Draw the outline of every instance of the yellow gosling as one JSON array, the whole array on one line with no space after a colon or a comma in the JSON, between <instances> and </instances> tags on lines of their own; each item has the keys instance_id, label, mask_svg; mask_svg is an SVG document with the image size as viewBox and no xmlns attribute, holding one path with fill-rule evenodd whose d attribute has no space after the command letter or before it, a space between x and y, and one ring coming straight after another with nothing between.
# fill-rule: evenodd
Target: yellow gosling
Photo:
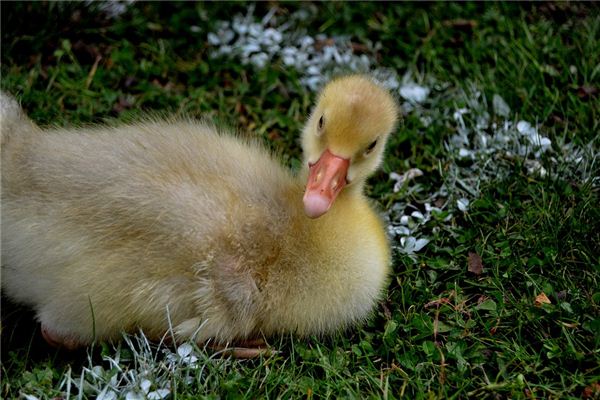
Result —
<instances>
[{"instance_id":1,"label":"yellow gosling","mask_svg":"<svg viewBox=\"0 0 600 400\"><path fill-rule=\"evenodd\" d=\"M159 339L172 327L178 339L210 340L223 344L287 333L302 335L330 333L361 322L370 315L385 286L390 266L390 249L382 222L363 192L365 180L380 165L387 139L397 120L397 105L389 93L364 76L348 76L331 81L323 90L302 134L305 167L296 177L261 145L220 131L208 123L189 120L147 121L127 126L42 130L26 118L14 100L3 93L0 98L0 120L2 132L2 291L13 300L33 307L48 342L70 348L119 337L122 331L134 332L141 328L149 337Z\"/></svg>"}]
</instances>

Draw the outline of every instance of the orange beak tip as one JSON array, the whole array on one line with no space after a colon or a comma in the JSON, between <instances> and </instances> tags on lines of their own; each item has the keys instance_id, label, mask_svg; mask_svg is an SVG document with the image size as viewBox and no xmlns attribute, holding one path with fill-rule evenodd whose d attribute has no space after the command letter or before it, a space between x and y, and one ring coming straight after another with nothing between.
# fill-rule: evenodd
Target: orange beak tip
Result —
<instances>
[{"instance_id":1,"label":"orange beak tip","mask_svg":"<svg viewBox=\"0 0 600 400\"><path fill-rule=\"evenodd\" d=\"M346 177L349 166L350 160L334 155L327 148L317 162L309 165L309 176L303 201L306 215L312 218L316 218L326 213L330 208L339 193L346 184Z\"/></svg>"},{"instance_id":2,"label":"orange beak tip","mask_svg":"<svg viewBox=\"0 0 600 400\"><path fill-rule=\"evenodd\" d=\"M331 205L331 200L321 195L317 194L307 193L303 198L305 213L310 218L317 218L326 213L329 209Z\"/></svg>"}]
</instances>

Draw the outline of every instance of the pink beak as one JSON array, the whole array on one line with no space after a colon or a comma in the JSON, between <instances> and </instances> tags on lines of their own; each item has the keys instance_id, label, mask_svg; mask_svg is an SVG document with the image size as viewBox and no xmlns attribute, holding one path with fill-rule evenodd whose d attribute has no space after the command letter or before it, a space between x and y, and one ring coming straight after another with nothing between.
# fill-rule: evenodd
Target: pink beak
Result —
<instances>
[{"instance_id":1,"label":"pink beak","mask_svg":"<svg viewBox=\"0 0 600 400\"><path fill-rule=\"evenodd\" d=\"M317 162L313 164L309 164L309 175L305 193L303 199L305 211L306 215L311 218L316 218L326 213L333 203L339 193L347 183L346 177L349 166L350 160L334 155L327 149L323 153Z\"/></svg>"}]
</instances>

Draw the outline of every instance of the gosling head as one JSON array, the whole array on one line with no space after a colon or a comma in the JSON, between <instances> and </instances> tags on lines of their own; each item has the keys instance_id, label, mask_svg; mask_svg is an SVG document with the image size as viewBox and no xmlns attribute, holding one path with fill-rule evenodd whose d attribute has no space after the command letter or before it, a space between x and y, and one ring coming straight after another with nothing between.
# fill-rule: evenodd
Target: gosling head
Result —
<instances>
[{"instance_id":1,"label":"gosling head","mask_svg":"<svg viewBox=\"0 0 600 400\"><path fill-rule=\"evenodd\" d=\"M305 162L309 169L307 186L303 200L306 214L312 218L317 218L328 211L340 192L351 185L362 186L369 175L373 173L381 163L387 138L394 128L398 117L398 107L390 93L366 76L354 75L336 79L326 85L319 97L316 105L303 131L302 140Z\"/></svg>"}]
</instances>

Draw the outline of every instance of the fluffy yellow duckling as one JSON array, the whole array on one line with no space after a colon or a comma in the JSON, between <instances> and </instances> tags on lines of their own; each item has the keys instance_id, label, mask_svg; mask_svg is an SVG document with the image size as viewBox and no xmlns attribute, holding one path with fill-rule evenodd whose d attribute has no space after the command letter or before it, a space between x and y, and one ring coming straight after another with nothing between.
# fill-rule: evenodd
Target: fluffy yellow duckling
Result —
<instances>
[{"instance_id":1,"label":"fluffy yellow duckling","mask_svg":"<svg viewBox=\"0 0 600 400\"><path fill-rule=\"evenodd\" d=\"M296 177L260 145L219 131L210 124L191 120L149 121L127 126L42 130L27 119L13 99L3 94L0 99L2 138L2 291L12 299L33 306L48 342L72 348L100 340L119 338L122 331L143 330L150 338L159 338L172 329L177 338L226 343L283 333L302 335L330 333L366 319L383 292L390 265L390 251L383 224L363 192L365 179L380 165L385 143L397 120L397 106L391 95L365 76L348 76L331 81L323 90L301 136L306 166Z\"/></svg>"}]
</instances>

